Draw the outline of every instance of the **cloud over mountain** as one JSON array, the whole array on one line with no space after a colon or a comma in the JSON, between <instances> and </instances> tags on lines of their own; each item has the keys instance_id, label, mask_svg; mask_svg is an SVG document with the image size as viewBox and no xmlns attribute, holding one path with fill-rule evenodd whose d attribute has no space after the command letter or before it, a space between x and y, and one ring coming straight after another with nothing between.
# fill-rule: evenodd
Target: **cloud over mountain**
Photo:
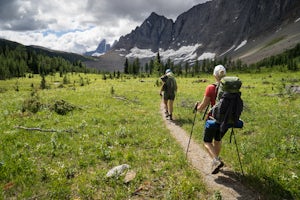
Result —
<instances>
[{"instance_id":1,"label":"cloud over mountain","mask_svg":"<svg viewBox=\"0 0 300 200\"><path fill-rule=\"evenodd\" d=\"M75 0L71 1L63 0L44 1L36 0L27 1L19 0L2 0L0 3L0 37L27 45L37 45L58 50L80 53L88 51L94 50L102 39L106 39L109 44L119 39L119 37L128 33L137 26L153 11L172 18L176 18L181 13L187 10L192 6L207 0L189 0L183 1L179 0L175 0L170 4L168 0L155 0L151 1L141 0L87 0Z\"/></svg>"}]
</instances>

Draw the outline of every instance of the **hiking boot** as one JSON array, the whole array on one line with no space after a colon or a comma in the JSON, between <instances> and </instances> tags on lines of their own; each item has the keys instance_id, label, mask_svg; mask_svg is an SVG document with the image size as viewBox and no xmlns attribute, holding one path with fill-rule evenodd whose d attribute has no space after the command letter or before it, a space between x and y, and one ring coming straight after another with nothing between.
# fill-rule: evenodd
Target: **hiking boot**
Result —
<instances>
[{"instance_id":1,"label":"hiking boot","mask_svg":"<svg viewBox=\"0 0 300 200\"><path fill-rule=\"evenodd\" d=\"M168 111L165 111L165 114L166 118L170 116L169 115Z\"/></svg>"},{"instance_id":2,"label":"hiking boot","mask_svg":"<svg viewBox=\"0 0 300 200\"><path fill-rule=\"evenodd\" d=\"M224 164L220 159L214 159L212 165L212 174L217 174L219 172L220 168L221 168L225 165Z\"/></svg>"},{"instance_id":3,"label":"hiking boot","mask_svg":"<svg viewBox=\"0 0 300 200\"><path fill-rule=\"evenodd\" d=\"M173 114L169 114L168 118L169 116L169 120L173 120L172 115Z\"/></svg>"}]
</instances>

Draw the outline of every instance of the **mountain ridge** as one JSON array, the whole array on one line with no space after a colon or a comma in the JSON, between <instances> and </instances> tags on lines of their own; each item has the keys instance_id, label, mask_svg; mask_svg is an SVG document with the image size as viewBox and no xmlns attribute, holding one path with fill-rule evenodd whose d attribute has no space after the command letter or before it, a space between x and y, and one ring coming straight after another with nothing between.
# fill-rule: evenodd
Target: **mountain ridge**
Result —
<instances>
[{"instance_id":1,"label":"mountain ridge","mask_svg":"<svg viewBox=\"0 0 300 200\"><path fill-rule=\"evenodd\" d=\"M247 64L251 64L270 56L277 54L294 47L298 43L300 43L300 0L251 0L247 1L237 0L233 0L229 2L225 0L212 0L204 3L196 5L179 15L175 21L153 12L142 23L129 33L120 37L119 41L115 42L107 52L106 40L101 41L97 48L91 55L99 50L105 50L104 54L100 56L92 58L72 53L56 51L42 47L34 46L26 46L26 48L38 49L35 51L46 53L52 56L62 56L72 61L80 59L89 67L104 71L123 71L124 67L125 59L133 60L139 57L141 66L155 57L159 51L162 62L170 59L176 64L194 63L197 60L201 61L205 59L216 59L227 57L233 60L240 60Z\"/></svg>"},{"instance_id":2,"label":"mountain ridge","mask_svg":"<svg viewBox=\"0 0 300 200\"><path fill-rule=\"evenodd\" d=\"M19 46L21 46L25 48L26 50L30 51L34 51L41 54L46 55L50 57L61 57L71 62L83 61L84 62L91 60L91 58L81 55L74 53L67 52L54 50L45 47L34 45L24 45L20 43L13 41L8 40L1 38L0 39L0 46L6 46L13 47L13 49L14 49Z\"/></svg>"},{"instance_id":3,"label":"mountain ridge","mask_svg":"<svg viewBox=\"0 0 300 200\"><path fill-rule=\"evenodd\" d=\"M293 6L300 7L299 2L295 0L277 1L272 1L252 0L246 1L234 0L229 3L225 0L216 0L200 4L193 7L179 16L174 23L163 16L152 14L145 20L141 26L137 28L129 34L120 38L119 42L115 45L115 49L122 48L129 50L135 46L140 47L140 41L144 41L144 38L137 38L136 35L150 31L145 28L145 23L149 22L158 24L160 26L154 26L149 30L155 33L159 29L165 31L158 33L150 38L153 42L149 45L159 44L158 48L149 48L148 43L143 43L142 49L153 49L157 50L160 48L165 49L171 48L172 49L177 49L183 46L193 45L198 43L202 44L202 48L206 50L216 50L220 54L231 46L240 44L242 41L253 38L270 30L274 30L284 22L287 18L286 16L288 12L296 12ZM130 46L126 46L125 41L132 39ZM157 23L157 21L169 21L169 23ZM265 16L269 16L266 21ZM155 15L156 20L153 20ZM166 42L168 45L166 48Z\"/></svg>"},{"instance_id":4,"label":"mountain ridge","mask_svg":"<svg viewBox=\"0 0 300 200\"><path fill-rule=\"evenodd\" d=\"M300 41L299 21L296 20L300 18L300 1L296 0L277 0L273 1L269 0L251 0L247 1L237 0L233 0L229 2L225 0L215 0L194 6L178 16L175 22L153 12L150 15L141 25L137 27L128 34L120 37L119 41L115 44L111 51L104 55L99 57L99 64L104 57L106 60L110 53L119 54L122 62L118 65L123 65L126 58L133 59L138 56L146 62L160 52L164 61L169 58L176 59L176 63L192 62L196 60L211 59L217 59L225 56L234 59L232 60L240 59L248 64L256 62L263 58L259 53L264 53L268 55L276 54L294 46ZM279 47L272 49L274 44L264 48L261 52L263 46L265 46L277 37L282 38L278 43ZM148 58L143 55L134 54L138 52L140 53L147 50ZM182 54L182 49L188 50ZM257 41L264 42L260 45Z\"/></svg>"}]
</instances>

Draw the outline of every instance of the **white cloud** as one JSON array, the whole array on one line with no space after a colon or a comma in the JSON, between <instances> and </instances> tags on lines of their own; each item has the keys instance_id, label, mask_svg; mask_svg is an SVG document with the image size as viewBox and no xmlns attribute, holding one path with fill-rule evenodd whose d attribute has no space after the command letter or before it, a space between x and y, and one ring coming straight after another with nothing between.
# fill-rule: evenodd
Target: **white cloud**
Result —
<instances>
[{"instance_id":1,"label":"white cloud","mask_svg":"<svg viewBox=\"0 0 300 200\"><path fill-rule=\"evenodd\" d=\"M86 51L94 50L102 39L106 39L108 43L112 43L121 36L129 33L138 26L153 12L175 20L177 16L191 8L195 5L208 0L172 0L171 4L169 0L154 0L150 1L146 0L78 0L69 1L65 0L54 0L50 1L42 0L32 0L28 1L20 0L0 0L0 37L27 45L38 45L57 50L68 51L79 53Z\"/></svg>"}]
</instances>

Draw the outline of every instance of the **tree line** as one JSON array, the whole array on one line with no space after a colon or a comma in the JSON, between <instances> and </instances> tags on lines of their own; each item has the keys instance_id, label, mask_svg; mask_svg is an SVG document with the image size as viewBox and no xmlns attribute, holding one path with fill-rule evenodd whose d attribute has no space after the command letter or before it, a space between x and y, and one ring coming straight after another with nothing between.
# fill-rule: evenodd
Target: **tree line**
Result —
<instances>
[{"instance_id":1,"label":"tree line","mask_svg":"<svg viewBox=\"0 0 300 200\"><path fill-rule=\"evenodd\" d=\"M127 74L137 75L144 74L151 76L164 74L165 70L170 68L176 75L183 76L197 76L203 73L211 73L215 65L220 64L224 65L230 71L259 71L263 68L277 69L282 71L284 70L297 71L299 70L300 56L300 42L292 49L285 51L284 53L266 58L256 63L248 65L239 60L233 61L229 58L225 57L220 59L215 59L197 60L192 63L188 62L175 64L170 58L163 62L158 51L157 56L145 64L141 64L139 57L132 60L126 59L124 65L124 73ZM56 56L48 56L47 54L28 49L23 45L0 44L0 80L3 80L15 77L24 77L27 73L32 74L39 74L43 76L59 72L61 76L69 72L97 73L96 69L87 68L80 60L76 61L72 61ZM117 76L120 77L120 72L118 72Z\"/></svg>"},{"instance_id":2,"label":"tree line","mask_svg":"<svg viewBox=\"0 0 300 200\"><path fill-rule=\"evenodd\" d=\"M38 53L34 50L28 50L25 46L21 45L11 46L13 45L0 45L0 80L3 80L15 77L25 77L26 73L33 74L39 74L44 76L46 75L53 74L58 72L62 75L70 72L84 72L86 73L91 71L80 61L71 62L61 57L51 57L42 53Z\"/></svg>"},{"instance_id":3,"label":"tree line","mask_svg":"<svg viewBox=\"0 0 300 200\"><path fill-rule=\"evenodd\" d=\"M137 75L141 73L145 73L151 75L155 74L159 75L164 73L166 69L171 69L174 73L178 75L193 76L199 75L202 73L211 73L215 65L220 64L226 66L228 70L233 71L260 71L262 67L269 68L275 68L280 70L284 70L297 71L299 70L300 44L297 44L294 48L286 51L278 55L275 55L264 59L256 63L248 65L244 63L240 60L233 61L229 58L225 57L220 59L206 59L201 61L197 60L193 63L186 62L184 63L174 64L174 62L169 59L164 62L161 59L159 52L157 53L156 57L143 65L140 64L139 58L134 58L136 59L130 61L127 57L124 64L124 74L130 74Z\"/></svg>"},{"instance_id":4,"label":"tree line","mask_svg":"<svg viewBox=\"0 0 300 200\"><path fill-rule=\"evenodd\" d=\"M253 65L251 66L259 70L263 67L272 68L279 68L279 70L284 70L286 69L292 71L298 71L299 69L298 63L300 62L300 58L299 60L300 54L300 43L298 43L295 47L289 50L287 50L281 54L274 56L269 57L264 59Z\"/></svg>"}]
</instances>

